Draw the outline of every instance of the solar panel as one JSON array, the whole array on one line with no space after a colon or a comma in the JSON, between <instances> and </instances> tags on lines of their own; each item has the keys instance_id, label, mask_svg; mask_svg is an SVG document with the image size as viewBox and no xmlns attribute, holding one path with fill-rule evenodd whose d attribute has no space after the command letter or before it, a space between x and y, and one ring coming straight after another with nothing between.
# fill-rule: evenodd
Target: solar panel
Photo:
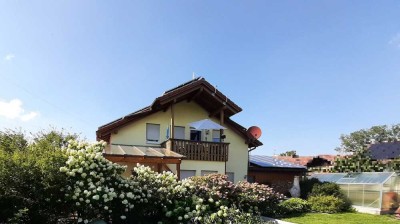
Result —
<instances>
[{"instance_id":1,"label":"solar panel","mask_svg":"<svg viewBox=\"0 0 400 224\"><path fill-rule=\"evenodd\" d=\"M297 168L306 169L306 167L304 166L292 163L277 159L277 158L271 156L255 155L250 155L250 162L256 165L263 167L267 167L286 168Z\"/></svg>"}]
</instances>

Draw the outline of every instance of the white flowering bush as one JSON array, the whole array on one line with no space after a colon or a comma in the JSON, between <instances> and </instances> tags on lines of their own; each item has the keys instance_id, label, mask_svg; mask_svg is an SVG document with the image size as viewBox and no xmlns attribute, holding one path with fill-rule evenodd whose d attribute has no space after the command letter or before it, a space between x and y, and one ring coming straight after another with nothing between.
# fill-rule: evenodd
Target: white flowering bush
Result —
<instances>
[{"instance_id":1,"label":"white flowering bush","mask_svg":"<svg viewBox=\"0 0 400 224\"><path fill-rule=\"evenodd\" d=\"M125 191L131 193L124 194L128 201L135 204L135 208L131 210L129 215L134 219L148 223L156 223L160 221L176 223L176 220L179 220L179 216L175 216L179 209L178 204L186 204L186 201L191 197L189 189L193 187L193 185L186 184L180 181L178 181L176 175L170 172L157 173L150 168L142 165L134 168L132 176L128 180L130 184L125 186ZM184 215L181 216L182 220L184 219ZM173 215L173 210L177 211Z\"/></svg>"},{"instance_id":2,"label":"white flowering bush","mask_svg":"<svg viewBox=\"0 0 400 224\"><path fill-rule=\"evenodd\" d=\"M72 201L76 212L78 222L88 223L91 219L100 218L107 221L112 219L114 223L125 219L125 208L133 207L133 204L127 202L120 197L122 191L125 185L129 182L120 176L124 172L126 167L118 165L107 160L102 155L102 151L105 145L104 141L93 144L84 143L71 140L64 151L68 157L65 166L60 167L60 172L64 173L67 177L69 185L62 189L65 193L65 200Z\"/></svg>"},{"instance_id":3,"label":"white flowering bush","mask_svg":"<svg viewBox=\"0 0 400 224\"><path fill-rule=\"evenodd\" d=\"M102 219L108 222L117 223L239 223L232 220L256 220L254 214L259 214L259 208L266 209L266 202L271 201L269 205L277 203L279 195L274 193L271 189L263 185L242 184L236 185L228 181L225 175L211 175L178 181L176 175L170 172L157 173L150 168L142 165L135 167L130 178L125 179L120 176L127 167L118 165L109 161L102 156L102 152L105 142L90 144L74 141L70 141L64 152L68 158L64 166L60 167L60 172L64 173L67 179L67 185L63 190L66 201L73 203L73 210L78 223L87 223L96 219Z\"/></svg>"}]
</instances>

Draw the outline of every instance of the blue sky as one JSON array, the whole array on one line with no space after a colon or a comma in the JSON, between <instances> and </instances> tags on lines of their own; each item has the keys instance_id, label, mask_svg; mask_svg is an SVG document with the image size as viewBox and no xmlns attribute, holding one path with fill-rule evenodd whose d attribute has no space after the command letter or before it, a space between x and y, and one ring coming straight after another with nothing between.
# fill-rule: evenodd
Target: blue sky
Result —
<instances>
[{"instance_id":1,"label":"blue sky","mask_svg":"<svg viewBox=\"0 0 400 224\"><path fill-rule=\"evenodd\" d=\"M115 1L70 1L0 1L0 128L21 128L30 131L34 131L52 126L79 133L89 140L94 140L97 127L150 104L158 96L166 90L191 79L193 73L203 77L243 108L242 112L231 118L246 127L257 125L263 129L261 141L265 144L254 153L269 155L295 149L301 155L335 153L334 148L340 145L339 135L376 125L400 123L400 2L396 1Z\"/></svg>"}]
</instances>

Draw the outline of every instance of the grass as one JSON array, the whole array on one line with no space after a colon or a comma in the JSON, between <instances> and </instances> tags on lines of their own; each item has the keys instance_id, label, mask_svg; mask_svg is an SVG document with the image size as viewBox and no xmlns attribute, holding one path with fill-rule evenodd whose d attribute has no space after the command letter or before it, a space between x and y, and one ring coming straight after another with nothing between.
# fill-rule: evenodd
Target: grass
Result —
<instances>
[{"instance_id":1,"label":"grass","mask_svg":"<svg viewBox=\"0 0 400 224\"><path fill-rule=\"evenodd\" d=\"M309 213L298 216L287 218L283 218L282 220L294 223L303 224L312 224L316 223L321 224L373 224L394 223L399 223L399 220L395 219L393 215L375 215L359 213L342 213L336 214L314 213Z\"/></svg>"}]
</instances>

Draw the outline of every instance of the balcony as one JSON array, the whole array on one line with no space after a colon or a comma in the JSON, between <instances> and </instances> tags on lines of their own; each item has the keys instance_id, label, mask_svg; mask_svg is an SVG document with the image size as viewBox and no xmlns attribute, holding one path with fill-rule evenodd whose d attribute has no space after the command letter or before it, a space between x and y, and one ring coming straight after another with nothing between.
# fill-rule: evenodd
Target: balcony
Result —
<instances>
[{"instance_id":1,"label":"balcony","mask_svg":"<svg viewBox=\"0 0 400 224\"><path fill-rule=\"evenodd\" d=\"M170 139L162 143L162 147L169 149L175 152L185 156L184 160L191 160L212 161L219 161L226 162L228 159L228 155L229 143L217 142L197 141L177 139Z\"/></svg>"}]
</instances>

